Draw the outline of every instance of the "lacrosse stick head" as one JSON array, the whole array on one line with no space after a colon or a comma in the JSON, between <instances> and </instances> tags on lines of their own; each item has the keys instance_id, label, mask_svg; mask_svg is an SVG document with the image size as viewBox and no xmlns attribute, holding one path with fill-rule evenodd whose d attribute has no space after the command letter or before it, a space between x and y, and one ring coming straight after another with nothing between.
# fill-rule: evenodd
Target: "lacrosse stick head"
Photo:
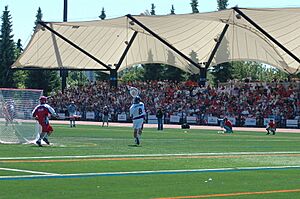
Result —
<instances>
[{"instance_id":1,"label":"lacrosse stick head","mask_svg":"<svg viewBox=\"0 0 300 199\"><path fill-rule=\"evenodd\" d=\"M134 98L138 96L139 94L139 90L135 87L129 87L129 91L130 95Z\"/></svg>"}]
</instances>

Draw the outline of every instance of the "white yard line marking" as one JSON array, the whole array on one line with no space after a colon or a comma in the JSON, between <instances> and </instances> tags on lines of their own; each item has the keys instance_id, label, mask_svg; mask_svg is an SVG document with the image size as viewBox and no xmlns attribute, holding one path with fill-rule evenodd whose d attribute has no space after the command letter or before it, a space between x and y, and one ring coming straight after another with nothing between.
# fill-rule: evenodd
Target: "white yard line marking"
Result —
<instances>
[{"instance_id":1,"label":"white yard line marking","mask_svg":"<svg viewBox=\"0 0 300 199\"><path fill-rule=\"evenodd\" d=\"M226 168L204 169L177 170L167 170L141 171L119 172L113 172L93 173L61 174L39 175L34 175L12 176L0 176L0 180L20 180L25 179L29 180L33 179L58 178L74 178L104 176L108 177L111 176L126 176L147 175L152 175L157 174L161 175L166 174L178 174L183 173L181 174L190 173L195 173L216 172L226 172L247 171L272 170L277 170L296 169L300 169L300 165L298 166L284 166L262 167L248 167Z\"/></svg>"},{"instance_id":2,"label":"white yard line marking","mask_svg":"<svg viewBox=\"0 0 300 199\"><path fill-rule=\"evenodd\" d=\"M129 157L156 157L177 156L210 156L217 155L215 156L228 155L259 155L280 154L300 154L300 151L288 151L284 152L280 151L282 152L240 152L210 153L192 153L172 154L135 154L105 155L95 155L75 156L54 156L34 157L0 157L0 160L22 160L43 159L67 159L86 158L100 158Z\"/></svg>"},{"instance_id":3,"label":"white yard line marking","mask_svg":"<svg viewBox=\"0 0 300 199\"><path fill-rule=\"evenodd\" d=\"M27 170L16 169L8 168L0 168L0 170L11 171L19 172L28 173L36 174L51 175L57 175L59 174L44 172L35 171Z\"/></svg>"}]
</instances>

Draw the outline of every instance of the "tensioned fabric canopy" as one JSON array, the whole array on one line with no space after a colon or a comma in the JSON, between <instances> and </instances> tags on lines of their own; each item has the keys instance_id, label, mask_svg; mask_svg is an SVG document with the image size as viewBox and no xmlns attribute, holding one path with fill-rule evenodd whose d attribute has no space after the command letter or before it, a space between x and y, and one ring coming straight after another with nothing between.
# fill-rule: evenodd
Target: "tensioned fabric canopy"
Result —
<instances>
[{"instance_id":1,"label":"tensioned fabric canopy","mask_svg":"<svg viewBox=\"0 0 300 199\"><path fill-rule=\"evenodd\" d=\"M114 19L77 22L42 22L37 28L24 52L17 61L13 64L12 68L32 68L55 69L109 70L115 68L119 71L136 64L149 63L162 63L175 66L185 71L196 74L203 63L210 63L206 66L213 66L217 64L237 60L259 61L274 66L287 73L294 74L300 72L300 8L253 9L241 8L233 8L227 10L206 13L156 16L133 16L129 15ZM220 41L217 51L213 54L215 46ZM226 33L222 39L222 32ZM208 62L211 56L211 62Z\"/></svg>"}]
</instances>

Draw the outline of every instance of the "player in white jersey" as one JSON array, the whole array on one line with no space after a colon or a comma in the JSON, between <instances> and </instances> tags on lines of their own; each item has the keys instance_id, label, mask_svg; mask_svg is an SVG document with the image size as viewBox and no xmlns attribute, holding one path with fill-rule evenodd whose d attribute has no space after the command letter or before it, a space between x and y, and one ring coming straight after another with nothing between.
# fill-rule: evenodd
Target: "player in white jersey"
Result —
<instances>
[{"instance_id":1,"label":"player in white jersey","mask_svg":"<svg viewBox=\"0 0 300 199\"><path fill-rule=\"evenodd\" d=\"M143 102L141 102L141 100L139 96L138 96L134 98L134 103L131 105L130 110L130 115L133 121L134 134L133 134L135 141L136 144L139 145L141 141L141 137L143 126L144 118L146 114L145 111L145 107Z\"/></svg>"}]
</instances>

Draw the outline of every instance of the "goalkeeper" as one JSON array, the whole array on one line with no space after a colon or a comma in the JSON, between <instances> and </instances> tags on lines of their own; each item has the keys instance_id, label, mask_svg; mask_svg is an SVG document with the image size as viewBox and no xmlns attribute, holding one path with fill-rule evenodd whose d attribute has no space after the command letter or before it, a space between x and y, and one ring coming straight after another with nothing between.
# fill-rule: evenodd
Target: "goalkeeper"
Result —
<instances>
[{"instance_id":1,"label":"goalkeeper","mask_svg":"<svg viewBox=\"0 0 300 199\"><path fill-rule=\"evenodd\" d=\"M8 99L4 106L3 107L3 111L6 122L5 126L6 124L6 126L11 123L12 123L16 115L15 110L15 105L13 99Z\"/></svg>"},{"instance_id":2,"label":"goalkeeper","mask_svg":"<svg viewBox=\"0 0 300 199\"><path fill-rule=\"evenodd\" d=\"M46 104L47 100L47 97L43 96L42 96L38 99L40 100L40 104L36 106L32 112L32 116L35 117L38 122L41 126L43 131L39 132L39 137L36 143L38 146L42 147L41 140L43 140L46 144L50 145L50 143L48 140L48 136L53 132L53 128L52 127L49 123L49 116L51 116L51 115L56 117L58 116L55 111L50 105Z\"/></svg>"}]
</instances>

